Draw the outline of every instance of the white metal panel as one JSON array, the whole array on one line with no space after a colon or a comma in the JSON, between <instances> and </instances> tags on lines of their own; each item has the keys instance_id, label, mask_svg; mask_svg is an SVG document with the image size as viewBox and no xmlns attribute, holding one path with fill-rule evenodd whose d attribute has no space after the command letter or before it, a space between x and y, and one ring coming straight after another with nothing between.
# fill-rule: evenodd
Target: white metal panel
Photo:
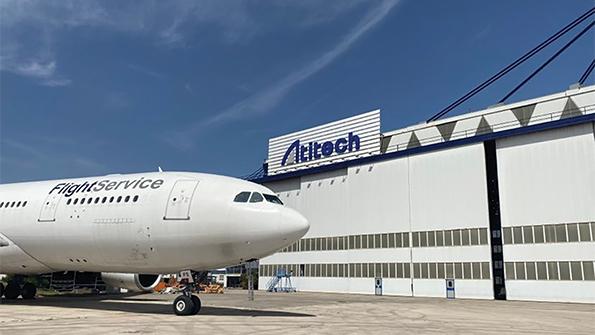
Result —
<instances>
[{"instance_id":1,"label":"white metal panel","mask_svg":"<svg viewBox=\"0 0 595 335\"><path fill-rule=\"evenodd\" d=\"M407 158L392 160L349 168L347 181L349 196L347 209L348 213L346 222L335 224L340 231L352 234L387 232L404 232L409 231L409 193L408 189L409 183L408 165Z\"/></svg>"},{"instance_id":2,"label":"white metal panel","mask_svg":"<svg viewBox=\"0 0 595 335\"><path fill-rule=\"evenodd\" d=\"M586 113L591 113L594 111L595 107L595 91L590 91L592 92L584 92L580 94L572 95L572 99L577 106L577 107L582 108L584 109L582 111L584 115Z\"/></svg>"},{"instance_id":3,"label":"white metal panel","mask_svg":"<svg viewBox=\"0 0 595 335\"><path fill-rule=\"evenodd\" d=\"M455 279L455 298L480 299L489 299L493 298L492 287L492 280L487 280ZM423 297L446 297L446 286L445 279L413 279L414 296Z\"/></svg>"},{"instance_id":4,"label":"white metal panel","mask_svg":"<svg viewBox=\"0 0 595 335\"><path fill-rule=\"evenodd\" d=\"M555 119L559 119L559 115L562 111L568 98L564 97L560 97L560 98L548 101L542 103L536 104L535 108L533 112L532 118L529 123L529 125L546 122L552 121ZM555 117L553 113L558 113Z\"/></svg>"},{"instance_id":5,"label":"white metal panel","mask_svg":"<svg viewBox=\"0 0 595 335\"><path fill-rule=\"evenodd\" d=\"M466 138L468 137L475 136L481 120L481 116L471 118L463 119L457 122L455 126L451 140L462 138Z\"/></svg>"},{"instance_id":6,"label":"white metal panel","mask_svg":"<svg viewBox=\"0 0 595 335\"><path fill-rule=\"evenodd\" d=\"M443 139L437 127L426 127L415 131L416 135L418 138L422 146L431 144L443 142Z\"/></svg>"},{"instance_id":7,"label":"white metal panel","mask_svg":"<svg viewBox=\"0 0 595 335\"><path fill-rule=\"evenodd\" d=\"M272 175L277 173L296 170L306 168L310 166L317 166L339 161L351 159L379 153L380 147L380 109L369 112L304 130L273 138L269 140L268 155L268 173ZM334 152L329 156L323 156L318 159L314 159L303 162L298 162L299 158L296 149L288 154L288 160L286 164L282 165L283 158L296 140L307 147L309 142L317 142L321 144L327 141L335 141L340 138L346 138L350 132L359 137L359 150L346 151L340 154Z\"/></svg>"},{"instance_id":8,"label":"white metal panel","mask_svg":"<svg viewBox=\"0 0 595 335\"><path fill-rule=\"evenodd\" d=\"M489 227L483 143L417 155L410 157L411 227L411 231L448 230L446 229ZM412 262L490 262L489 246L460 246L458 247L420 247L411 249ZM414 279L414 295L445 296L445 284L443 280ZM478 285L461 290L457 289L457 296L472 298L489 298L494 297L490 280L475 281Z\"/></svg>"},{"instance_id":9,"label":"white metal panel","mask_svg":"<svg viewBox=\"0 0 595 335\"><path fill-rule=\"evenodd\" d=\"M398 151L406 149L408 145L408 143L411 137L411 133L407 132L403 132L405 133L400 133L390 136L390 141L387 149L386 152Z\"/></svg>"},{"instance_id":10,"label":"white metal panel","mask_svg":"<svg viewBox=\"0 0 595 335\"><path fill-rule=\"evenodd\" d=\"M538 280L506 280L507 300L521 300L544 301L574 302L591 303L595 302L595 281L562 281L554 280L550 281Z\"/></svg>"},{"instance_id":11,"label":"white metal panel","mask_svg":"<svg viewBox=\"0 0 595 335\"><path fill-rule=\"evenodd\" d=\"M476 227L488 227L487 200L483 143L471 145L412 156L410 158L411 225L412 231L421 231Z\"/></svg>"},{"instance_id":12,"label":"white metal panel","mask_svg":"<svg viewBox=\"0 0 595 335\"><path fill-rule=\"evenodd\" d=\"M188 220L190 208L195 190L198 184L198 180L177 180L169 196L164 219L169 220Z\"/></svg>"},{"instance_id":13,"label":"white metal panel","mask_svg":"<svg viewBox=\"0 0 595 335\"><path fill-rule=\"evenodd\" d=\"M591 221L595 221L595 143L592 124L583 124L569 127L497 140L498 170L502 219L502 226L510 226Z\"/></svg>"},{"instance_id":14,"label":"white metal panel","mask_svg":"<svg viewBox=\"0 0 595 335\"><path fill-rule=\"evenodd\" d=\"M301 181L300 202L301 213L309 220L310 225L310 229L305 237L331 236L340 234L350 228L344 223L348 220L349 214L348 191L346 169L343 169L335 171L302 177Z\"/></svg>"},{"instance_id":15,"label":"white metal panel","mask_svg":"<svg viewBox=\"0 0 595 335\"><path fill-rule=\"evenodd\" d=\"M277 194L285 206L292 208L303 214L300 203L301 196L300 195L300 186L301 188L300 177L267 183L263 185L269 188Z\"/></svg>"},{"instance_id":16,"label":"white metal panel","mask_svg":"<svg viewBox=\"0 0 595 335\"><path fill-rule=\"evenodd\" d=\"M498 113L488 114L484 116L487 121L492 127L493 131L500 131L513 128L517 128L521 126L520 122L518 121L516 117L511 110L505 110L507 111L502 111Z\"/></svg>"},{"instance_id":17,"label":"white metal panel","mask_svg":"<svg viewBox=\"0 0 595 335\"><path fill-rule=\"evenodd\" d=\"M438 247L416 247L412 248L412 263L418 263L443 262L485 262L491 260L490 247L487 245L476 245L472 246L460 246Z\"/></svg>"},{"instance_id":18,"label":"white metal panel","mask_svg":"<svg viewBox=\"0 0 595 335\"><path fill-rule=\"evenodd\" d=\"M503 245L503 253L507 262L514 261L566 261L570 260L575 261L592 261L595 257L595 242L568 242L566 243L524 244L507 244Z\"/></svg>"},{"instance_id":19,"label":"white metal panel","mask_svg":"<svg viewBox=\"0 0 595 335\"><path fill-rule=\"evenodd\" d=\"M405 263L410 262L410 252L409 248L386 248L382 249L355 249L347 250L325 251L289 252L276 253L261 260L260 264L299 264L322 263L390 263L394 262ZM469 259L476 259L473 255L469 255ZM467 261L465 257L462 261Z\"/></svg>"}]
</instances>

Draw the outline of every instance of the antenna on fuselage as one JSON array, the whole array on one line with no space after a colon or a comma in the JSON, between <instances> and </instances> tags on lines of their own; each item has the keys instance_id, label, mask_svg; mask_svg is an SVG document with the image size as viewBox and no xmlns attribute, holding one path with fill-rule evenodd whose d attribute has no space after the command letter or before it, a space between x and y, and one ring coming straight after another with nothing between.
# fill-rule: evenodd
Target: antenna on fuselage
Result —
<instances>
[{"instance_id":1,"label":"antenna on fuselage","mask_svg":"<svg viewBox=\"0 0 595 335\"><path fill-rule=\"evenodd\" d=\"M159 166L158 167L158 172L163 172L162 168Z\"/></svg>"}]
</instances>

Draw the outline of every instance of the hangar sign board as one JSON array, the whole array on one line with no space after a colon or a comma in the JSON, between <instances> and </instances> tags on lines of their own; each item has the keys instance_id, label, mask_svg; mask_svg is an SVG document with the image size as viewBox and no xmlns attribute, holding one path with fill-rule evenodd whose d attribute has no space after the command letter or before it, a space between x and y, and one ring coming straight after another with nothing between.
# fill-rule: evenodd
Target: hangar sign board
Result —
<instances>
[{"instance_id":1,"label":"hangar sign board","mask_svg":"<svg viewBox=\"0 0 595 335\"><path fill-rule=\"evenodd\" d=\"M268 174L271 175L304 169L363 157L380 153L380 109L369 112L304 130L270 139L268 149Z\"/></svg>"}]
</instances>

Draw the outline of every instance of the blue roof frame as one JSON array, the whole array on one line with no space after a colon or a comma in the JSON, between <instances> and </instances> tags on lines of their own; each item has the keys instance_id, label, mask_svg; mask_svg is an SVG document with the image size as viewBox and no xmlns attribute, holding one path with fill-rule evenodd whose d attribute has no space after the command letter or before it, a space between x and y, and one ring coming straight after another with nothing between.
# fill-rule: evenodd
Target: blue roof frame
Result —
<instances>
[{"instance_id":1,"label":"blue roof frame","mask_svg":"<svg viewBox=\"0 0 595 335\"><path fill-rule=\"evenodd\" d=\"M277 181L330 171L349 167L377 162L428 152L475 143L502 138L531 133L585 123L591 122L595 122L595 114L584 115L517 128L484 134L466 138L417 147L409 149L366 157L309 168L290 172L267 176L249 180L256 183L264 183Z\"/></svg>"}]
</instances>

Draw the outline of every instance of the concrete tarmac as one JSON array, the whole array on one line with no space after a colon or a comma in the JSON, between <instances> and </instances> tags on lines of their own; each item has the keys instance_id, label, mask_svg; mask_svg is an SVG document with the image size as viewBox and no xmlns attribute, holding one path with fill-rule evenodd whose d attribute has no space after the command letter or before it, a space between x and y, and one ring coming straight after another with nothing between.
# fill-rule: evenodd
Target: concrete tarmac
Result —
<instances>
[{"instance_id":1,"label":"concrete tarmac","mask_svg":"<svg viewBox=\"0 0 595 335\"><path fill-rule=\"evenodd\" d=\"M338 294L308 293L276 293L256 292L255 301L247 301L247 291L229 290L220 295L201 295L203 307L199 315L180 317L173 314L171 303L176 296L153 294L105 296L74 296L40 297L34 300L3 301L0 305L0 334L174 334L196 333L265 334L429 334L452 333L465 334L493 334L497 333L540 334L595 334L595 305L531 302L429 298L418 298Z\"/></svg>"}]
</instances>

